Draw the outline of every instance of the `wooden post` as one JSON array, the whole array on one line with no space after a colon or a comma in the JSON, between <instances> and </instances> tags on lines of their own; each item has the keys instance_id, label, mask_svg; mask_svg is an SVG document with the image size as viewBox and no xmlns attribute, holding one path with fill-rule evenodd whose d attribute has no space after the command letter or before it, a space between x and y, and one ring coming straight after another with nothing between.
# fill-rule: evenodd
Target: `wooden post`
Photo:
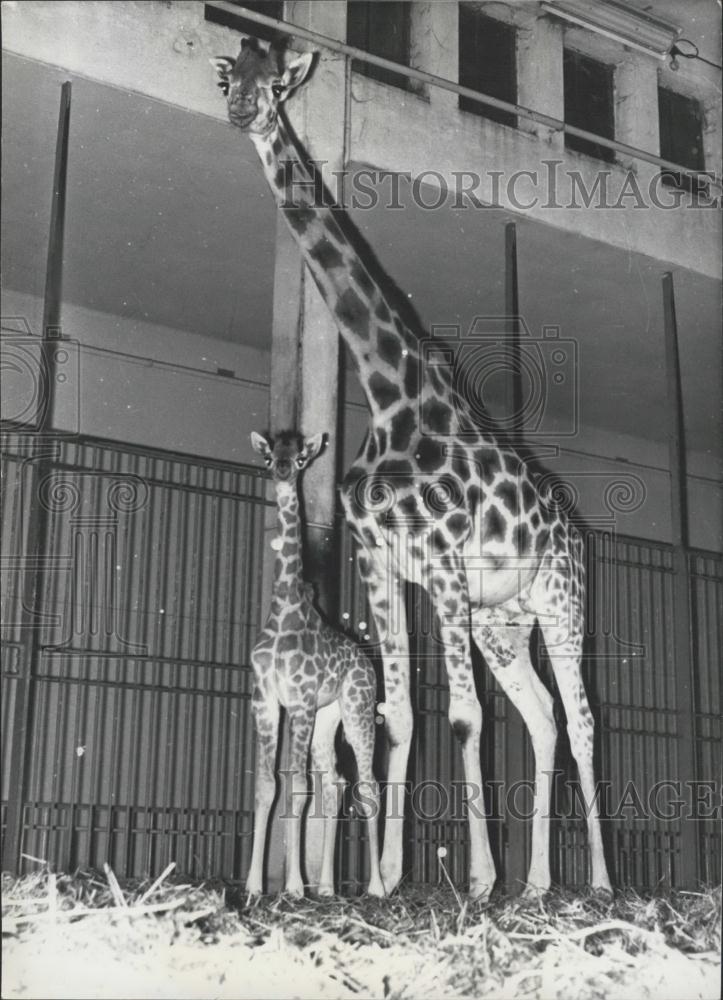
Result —
<instances>
[{"instance_id":1,"label":"wooden post","mask_svg":"<svg viewBox=\"0 0 723 1000\"><path fill-rule=\"evenodd\" d=\"M668 411L669 417L668 428L674 577L673 581L675 618L674 625L677 724L678 728L678 774L669 776L683 782L694 781L696 777L695 667L692 640L691 588L688 545L687 492L684 421L673 276L669 271L662 278ZM691 890L697 888L699 868L699 840L695 819L681 819L678 877L676 888Z\"/></svg>"},{"instance_id":2,"label":"wooden post","mask_svg":"<svg viewBox=\"0 0 723 1000\"><path fill-rule=\"evenodd\" d=\"M522 412L522 392L520 358L520 335L516 224L511 222L505 225L505 309L507 324L508 358L511 364L506 384L506 413L511 441L519 447L523 431ZM505 768L506 790L508 794L515 783L529 778L529 750L527 733L520 714L510 701L505 701ZM529 820L513 817L508 811L505 816L506 846L504 853L505 870L504 877L508 891L517 891L527 878L527 846ZM530 796L522 790L514 797L520 809L527 809Z\"/></svg>"},{"instance_id":3,"label":"wooden post","mask_svg":"<svg viewBox=\"0 0 723 1000\"><path fill-rule=\"evenodd\" d=\"M45 588L45 565L50 513L41 499L41 487L52 468L55 445L45 437L53 431L56 368L55 357L60 331L64 233L71 96L71 83L62 83L56 147L47 257L40 367L40 380L36 426L37 437L29 480L27 547L23 586L23 644L13 717L13 733L9 770L13 777L7 812L6 833L3 845L3 870L17 872L21 866L24 803L27 791L34 696L34 679L39 670L42 656L41 606Z\"/></svg>"},{"instance_id":4,"label":"wooden post","mask_svg":"<svg viewBox=\"0 0 723 1000\"><path fill-rule=\"evenodd\" d=\"M303 262L297 245L281 212L277 212L276 231L269 412L269 431L271 435L298 427L300 350L304 273ZM287 811L282 800L286 789L282 781L276 807L271 819L266 862L268 892L275 892L283 889L285 870L285 843L282 826L277 817L279 811ZM266 512L264 531L264 552L262 578L262 621L266 620L270 605L275 555L270 543L277 533L277 513L275 493L270 482L267 497L271 502ZM280 771L288 770L288 720L282 711L278 765Z\"/></svg>"},{"instance_id":5,"label":"wooden post","mask_svg":"<svg viewBox=\"0 0 723 1000\"><path fill-rule=\"evenodd\" d=\"M329 436L326 450L306 471L303 478L304 552L304 574L315 584L321 609L332 621L337 611L335 512L338 429L339 332L306 267L296 244L279 212L277 231L271 382L271 432L294 427L306 435L324 432ZM316 159L323 161L322 176L326 179L344 163L346 124L346 69L343 61L324 63L288 106L292 122L302 141ZM345 4L337 1L321 5L298 1L286 5L287 20L331 37L345 38ZM313 887L320 873L323 819L310 819L316 808L312 801L304 828L304 856L307 880ZM267 885L270 892L281 889L284 881L284 835L276 814L272 821L267 860ZM288 768L288 733L284 723L279 754L279 770ZM264 573L264 594L270 593L271 578ZM268 518L271 531L275 531L275 507ZM273 565L273 554L267 544L268 561Z\"/></svg>"},{"instance_id":6,"label":"wooden post","mask_svg":"<svg viewBox=\"0 0 723 1000\"><path fill-rule=\"evenodd\" d=\"M303 481L304 514L306 523L305 570L308 578L315 583L320 608L333 623L338 615L338 552L335 528L337 461L340 433L338 403L340 356L340 338L338 329L311 276L307 274L304 285L303 318L301 345L301 426L305 434L328 433L326 451L308 468ZM322 176L334 195L333 172L346 166L347 117L349 112L349 84L348 59L323 61L299 95L303 100L303 144L321 164ZM341 41L346 40L346 4L337 0L320 4L306 0L298 0L290 6L294 23ZM304 833L304 862L309 885L316 888L320 876L324 826L321 803L315 793L308 810Z\"/></svg>"}]
</instances>

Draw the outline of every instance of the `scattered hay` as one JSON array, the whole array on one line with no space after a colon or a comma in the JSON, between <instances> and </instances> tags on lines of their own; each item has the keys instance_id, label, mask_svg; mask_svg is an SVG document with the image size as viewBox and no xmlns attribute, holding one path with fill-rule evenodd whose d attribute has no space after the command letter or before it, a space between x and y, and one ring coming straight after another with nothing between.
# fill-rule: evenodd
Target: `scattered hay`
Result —
<instances>
[{"instance_id":1,"label":"scattered hay","mask_svg":"<svg viewBox=\"0 0 723 1000\"><path fill-rule=\"evenodd\" d=\"M45 871L15 879L4 877L5 997L159 997L238 998L247 997L380 998L402 1000L483 996L500 1000L578 998L701 1000L720 996L721 890L653 897L626 892L613 899L603 894L556 892L535 900L502 899L482 904L462 900L451 888L408 887L390 899L348 898L294 900L278 895L249 903L240 888L221 883L190 884L173 876L171 866L154 882L118 882L111 870L54 876Z\"/></svg>"}]
</instances>

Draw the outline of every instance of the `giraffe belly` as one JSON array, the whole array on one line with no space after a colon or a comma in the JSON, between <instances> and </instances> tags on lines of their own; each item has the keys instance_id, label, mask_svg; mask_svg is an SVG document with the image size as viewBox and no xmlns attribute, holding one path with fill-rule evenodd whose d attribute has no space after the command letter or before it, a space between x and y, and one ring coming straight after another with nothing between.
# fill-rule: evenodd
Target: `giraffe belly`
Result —
<instances>
[{"instance_id":1,"label":"giraffe belly","mask_svg":"<svg viewBox=\"0 0 723 1000\"><path fill-rule=\"evenodd\" d=\"M513 547L500 544L483 543L478 522L475 518L474 529L464 548L463 556L466 570L471 608L496 606L518 597L524 598L538 571L539 559L531 553L521 554Z\"/></svg>"},{"instance_id":2,"label":"giraffe belly","mask_svg":"<svg viewBox=\"0 0 723 1000\"><path fill-rule=\"evenodd\" d=\"M462 551L468 583L470 603L472 609L483 606L496 606L518 596L524 597L538 570L538 559L530 556L521 557L514 549L507 550L501 546L483 546L476 523L473 532ZM376 529L386 544L380 550L391 553L392 564L400 578L427 588L436 563L441 563L440 557L432 553L429 532L414 533L401 531L392 532Z\"/></svg>"},{"instance_id":3,"label":"giraffe belly","mask_svg":"<svg viewBox=\"0 0 723 1000\"><path fill-rule=\"evenodd\" d=\"M513 598L523 596L534 578L534 572L523 572L517 569L502 569L494 568L492 564L486 565L484 560L478 559L474 567L468 570L467 575L469 591L470 607L475 608L496 606L507 602Z\"/></svg>"}]
</instances>

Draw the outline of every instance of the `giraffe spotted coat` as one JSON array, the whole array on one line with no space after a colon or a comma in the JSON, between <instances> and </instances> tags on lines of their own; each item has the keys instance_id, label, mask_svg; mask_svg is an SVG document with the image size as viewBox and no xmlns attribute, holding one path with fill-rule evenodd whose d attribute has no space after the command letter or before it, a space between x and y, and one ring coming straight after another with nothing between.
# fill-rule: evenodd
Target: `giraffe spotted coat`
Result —
<instances>
[{"instance_id":1,"label":"giraffe spotted coat","mask_svg":"<svg viewBox=\"0 0 723 1000\"><path fill-rule=\"evenodd\" d=\"M466 783L481 798L480 736L483 718L472 675L470 641L474 641L496 679L523 717L531 736L536 768L528 892L550 886L549 808L557 733L551 695L531 664L529 642L533 624L539 623L566 714L568 732L589 814L590 883L609 889L593 774L593 722L581 676L584 592L583 544L574 526L537 485L522 458L476 426L468 403L456 390L450 366L431 364L423 349L424 336L392 305L373 261L360 249L347 221L322 198L284 118L281 105L310 72L314 56L269 48L244 38L239 57L214 59L231 123L248 134L255 145L266 179L353 359L369 407L370 424L363 447L343 480L341 495L347 520L359 544L358 563L379 637L383 664L389 753L387 807L381 875L388 893L401 879L403 816L390 814L397 788L405 781L413 726L408 642L403 597L406 580L426 588L436 611L449 686L449 718L461 747ZM469 810L471 894L480 898L491 891L496 875L484 816ZM308 184L292 183L307 176Z\"/></svg>"},{"instance_id":2,"label":"giraffe spotted coat","mask_svg":"<svg viewBox=\"0 0 723 1000\"><path fill-rule=\"evenodd\" d=\"M339 800L343 782L336 768L334 737L340 722L355 754L360 784L360 809L366 814L370 855L369 894L383 895L377 838L378 792L372 769L375 736L376 680L372 665L356 643L324 622L313 605L313 589L303 578L298 488L298 476L323 446L322 434L302 442L294 432L281 432L273 442L254 432L251 443L271 471L277 499L278 534L274 542L276 552L270 610L251 656L255 681L252 703L256 732L256 754L254 840L247 889L255 894L263 892L263 867L268 815L276 793L275 774L280 708L285 707L289 721L289 794L283 806L292 812L287 818L285 889L291 894L302 895L304 890L300 858L301 816L307 788L307 762L311 748L312 769L321 781L321 798L325 820L318 884L320 895L332 895L334 847ZM313 882L318 873L306 873Z\"/></svg>"}]
</instances>

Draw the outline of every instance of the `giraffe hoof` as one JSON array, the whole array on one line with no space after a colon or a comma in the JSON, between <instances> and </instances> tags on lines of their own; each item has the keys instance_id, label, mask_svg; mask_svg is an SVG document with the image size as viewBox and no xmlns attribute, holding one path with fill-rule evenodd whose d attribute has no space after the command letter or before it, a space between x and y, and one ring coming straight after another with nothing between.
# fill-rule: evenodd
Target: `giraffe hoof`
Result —
<instances>
[{"instance_id":1,"label":"giraffe hoof","mask_svg":"<svg viewBox=\"0 0 723 1000\"><path fill-rule=\"evenodd\" d=\"M472 900L476 902L485 902L490 898L493 887L493 883L485 883L474 881L470 883L469 895Z\"/></svg>"},{"instance_id":2,"label":"giraffe hoof","mask_svg":"<svg viewBox=\"0 0 723 1000\"><path fill-rule=\"evenodd\" d=\"M292 883L285 886L284 895L294 898L304 898L304 888L303 883Z\"/></svg>"},{"instance_id":3,"label":"giraffe hoof","mask_svg":"<svg viewBox=\"0 0 723 1000\"><path fill-rule=\"evenodd\" d=\"M401 880L401 870L395 870L387 872L386 873L382 867L381 879L383 884L384 895L388 896L392 894L399 884Z\"/></svg>"},{"instance_id":4,"label":"giraffe hoof","mask_svg":"<svg viewBox=\"0 0 723 1000\"><path fill-rule=\"evenodd\" d=\"M549 891L549 887L547 888L533 884L527 883L522 889L518 898L522 900L534 902L540 899Z\"/></svg>"},{"instance_id":5,"label":"giraffe hoof","mask_svg":"<svg viewBox=\"0 0 723 1000\"><path fill-rule=\"evenodd\" d=\"M391 878L383 878L383 896L391 896L397 889L401 880L400 878L389 877Z\"/></svg>"},{"instance_id":6,"label":"giraffe hoof","mask_svg":"<svg viewBox=\"0 0 723 1000\"><path fill-rule=\"evenodd\" d=\"M370 881L366 891L367 895L380 898L384 898L386 894L382 881L379 879L375 881Z\"/></svg>"},{"instance_id":7,"label":"giraffe hoof","mask_svg":"<svg viewBox=\"0 0 723 1000\"><path fill-rule=\"evenodd\" d=\"M255 883L247 883L245 889L246 892L249 897L257 897L263 895L263 891L261 886Z\"/></svg>"},{"instance_id":8,"label":"giraffe hoof","mask_svg":"<svg viewBox=\"0 0 723 1000\"><path fill-rule=\"evenodd\" d=\"M320 884L317 891L318 896L327 898L334 897L335 894L333 885L323 884L325 885Z\"/></svg>"}]
</instances>

